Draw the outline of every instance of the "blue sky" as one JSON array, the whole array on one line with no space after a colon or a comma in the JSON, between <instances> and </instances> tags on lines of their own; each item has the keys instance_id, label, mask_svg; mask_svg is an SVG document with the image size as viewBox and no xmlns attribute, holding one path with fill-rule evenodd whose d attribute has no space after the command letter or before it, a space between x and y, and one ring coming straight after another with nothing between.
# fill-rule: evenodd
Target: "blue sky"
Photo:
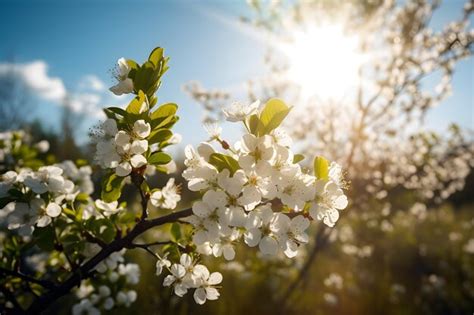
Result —
<instances>
[{"instance_id":1,"label":"blue sky","mask_svg":"<svg viewBox=\"0 0 474 315\"><path fill-rule=\"evenodd\" d=\"M72 93L85 93L84 78L93 74L108 86L113 84L109 71L120 56L140 61L145 59L153 47L162 46L171 57L170 66L158 95L159 103L174 102L179 104L181 120L176 130L184 136L183 143L196 143L206 137L200 123L201 109L182 91L182 84L197 79L207 88L230 87L238 88L241 82L264 73L263 56L266 47L258 39L222 21L221 16L237 21L238 16L248 13L245 1L69 1L10 1L0 0L0 62L14 56L17 63L28 63L39 59L48 65L47 76L61 79L65 88ZM437 129L446 126L448 122L455 121L466 127L473 128L473 75L474 63L472 59L463 62L457 67L453 85L453 96L428 115L428 124ZM43 98L39 99L32 114L53 126L59 119L60 107ZM436 27L459 15L463 1L446 1L440 13L435 16L432 24ZM102 92L94 91L100 94L100 106L125 103L127 99L117 99ZM85 121L86 128L98 119L92 117Z\"/></svg>"}]
</instances>

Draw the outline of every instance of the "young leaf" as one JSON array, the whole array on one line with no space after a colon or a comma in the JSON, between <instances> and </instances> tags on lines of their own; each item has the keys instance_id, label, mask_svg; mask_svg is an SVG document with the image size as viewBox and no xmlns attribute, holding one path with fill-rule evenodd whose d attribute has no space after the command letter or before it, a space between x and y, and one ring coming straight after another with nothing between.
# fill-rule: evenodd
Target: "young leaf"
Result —
<instances>
[{"instance_id":1,"label":"young leaf","mask_svg":"<svg viewBox=\"0 0 474 315\"><path fill-rule=\"evenodd\" d=\"M301 161L305 159L304 155L300 154L295 154L293 160L293 164L299 163Z\"/></svg>"},{"instance_id":2,"label":"young leaf","mask_svg":"<svg viewBox=\"0 0 474 315\"><path fill-rule=\"evenodd\" d=\"M329 167L329 162L324 157L318 156L314 158L314 175L315 175L317 179L322 179L326 180L328 179Z\"/></svg>"},{"instance_id":3,"label":"young leaf","mask_svg":"<svg viewBox=\"0 0 474 315\"><path fill-rule=\"evenodd\" d=\"M104 110L107 110L115 114L117 114L123 117L126 117L128 112L123 109L118 107L109 107Z\"/></svg>"},{"instance_id":4,"label":"young leaf","mask_svg":"<svg viewBox=\"0 0 474 315\"><path fill-rule=\"evenodd\" d=\"M127 107L126 112L132 114L139 114L146 110L147 106L146 101L146 97L144 93L140 90L137 96L130 103Z\"/></svg>"},{"instance_id":5,"label":"young leaf","mask_svg":"<svg viewBox=\"0 0 474 315\"><path fill-rule=\"evenodd\" d=\"M224 169L228 169L232 175L240 168L238 163L235 159L230 156L218 153L215 153L211 154L209 159L209 163L213 165L220 171Z\"/></svg>"},{"instance_id":6,"label":"young leaf","mask_svg":"<svg viewBox=\"0 0 474 315\"><path fill-rule=\"evenodd\" d=\"M169 155L163 152L154 152L148 159L148 163L155 165L163 165L169 163L172 159Z\"/></svg>"},{"instance_id":7,"label":"young leaf","mask_svg":"<svg viewBox=\"0 0 474 315\"><path fill-rule=\"evenodd\" d=\"M280 125L284 119L289 113L290 109L284 102L278 99L270 99L266 104L260 115L260 120L262 124L262 128L258 131L260 135L268 134L269 133Z\"/></svg>"},{"instance_id":8,"label":"young leaf","mask_svg":"<svg viewBox=\"0 0 474 315\"><path fill-rule=\"evenodd\" d=\"M159 129L157 130L152 132L148 138L148 140L147 138L149 144L160 143L165 141L169 139L173 135L171 131L168 129Z\"/></svg>"},{"instance_id":9,"label":"young leaf","mask_svg":"<svg viewBox=\"0 0 474 315\"><path fill-rule=\"evenodd\" d=\"M250 131L253 135L258 136L258 131L261 129L263 129L263 125L259 118L256 114L254 114L247 118L247 119L246 123Z\"/></svg>"},{"instance_id":10,"label":"young leaf","mask_svg":"<svg viewBox=\"0 0 474 315\"><path fill-rule=\"evenodd\" d=\"M120 197L122 188L123 186L125 177L121 177L116 175L116 174L112 172L105 176L102 184L102 188L101 199L105 201L106 202L111 202L116 200Z\"/></svg>"},{"instance_id":11,"label":"young leaf","mask_svg":"<svg viewBox=\"0 0 474 315\"><path fill-rule=\"evenodd\" d=\"M156 47L150 54L148 60L151 62L156 66L158 66L160 63L163 57L164 53L164 49L160 47Z\"/></svg>"},{"instance_id":12,"label":"young leaf","mask_svg":"<svg viewBox=\"0 0 474 315\"><path fill-rule=\"evenodd\" d=\"M171 232L172 239L174 242L178 242L181 238L181 229L179 224L175 222L171 226L170 232Z\"/></svg>"}]
</instances>

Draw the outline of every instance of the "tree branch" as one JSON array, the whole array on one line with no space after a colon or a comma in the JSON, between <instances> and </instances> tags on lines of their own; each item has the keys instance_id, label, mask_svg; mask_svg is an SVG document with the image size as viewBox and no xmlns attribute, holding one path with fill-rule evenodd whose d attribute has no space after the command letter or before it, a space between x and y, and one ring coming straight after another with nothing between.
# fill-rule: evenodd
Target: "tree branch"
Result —
<instances>
[{"instance_id":1,"label":"tree branch","mask_svg":"<svg viewBox=\"0 0 474 315\"><path fill-rule=\"evenodd\" d=\"M53 289L57 286L54 283L49 281L37 279L19 272L18 272L1 267L0 268L0 274L4 275L5 276L10 276L14 277L19 278L30 283L33 283L38 284L48 289Z\"/></svg>"},{"instance_id":2,"label":"tree branch","mask_svg":"<svg viewBox=\"0 0 474 315\"><path fill-rule=\"evenodd\" d=\"M192 215L192 209L186 209L157 218L150 220L143 220L137 223L135 226L125 237L117 239L108 244L98 253L78 268L66 281L42 295L31 304L27 311L28 314L37 314L45 310L55 301L59 298L69 293L74 286L79 286L82 280L87 279L96 266L114 252L122 250L124 248L129 248L133 243L134 239L148 230L154 227L169 223L175 222L179 219Z\"/></svg>"}]
</instances>

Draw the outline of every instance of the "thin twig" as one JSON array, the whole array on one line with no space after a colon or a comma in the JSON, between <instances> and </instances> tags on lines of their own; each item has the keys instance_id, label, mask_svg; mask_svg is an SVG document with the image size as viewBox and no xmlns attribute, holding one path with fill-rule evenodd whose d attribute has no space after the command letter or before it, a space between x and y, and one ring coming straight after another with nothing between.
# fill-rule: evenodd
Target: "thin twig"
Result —
<instances>
[{"instance_id":1,"label":"thin twig","mask_svg":"<svg viewBox=\"0 0 474 315\"><path fill-rule=\"evenodd\" d=\"M32 283L38 284L48 289L53 289L57 286L54 283L46 280L42 280L38 279L32 277L19 272L0 267L0 274L2 274L6 276L10 276L22 279L23 280Z\"/></svg>"}]
</instances>

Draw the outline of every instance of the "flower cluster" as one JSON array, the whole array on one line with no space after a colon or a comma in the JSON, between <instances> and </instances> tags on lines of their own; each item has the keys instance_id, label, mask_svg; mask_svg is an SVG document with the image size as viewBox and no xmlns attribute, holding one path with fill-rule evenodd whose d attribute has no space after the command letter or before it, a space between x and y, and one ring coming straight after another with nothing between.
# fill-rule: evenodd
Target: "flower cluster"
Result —
<instances>
[{"instance_id":1,"label":"flower cluster","mask_svg":"<svg viewBox=\"0 0 474 315\"><path fill-rule=\"evenodd\" d=\"M97 151L95 159L103 168L108 168L115 169L115 173L122 177L130 175L132 168L139 168L147 165L147 160L143 154L148 151L148 141L145 139L150 135L151 129L150 124L142 120L135 121L131 130L118 130L116 120L108 118L101 126L103 132L97 143L96 147Z\"/></svg>"},{"instance_id":2,"label":"flower cluster","mask_svg":"<svg viewBox=\"0 0 474 315\"><path fill-rule=\"evenodd\" d=\"M167 183L163 188L153 190L150 196L148 205L148 209L155 210L159 208L164 209L175 209L178 203L181 199L180 191L180 187L176 185L174 178L170 178Z\"/></svg>"},{"instance_id":3,"label":"flower cluster","mask_svg":"<svg viewBox=\"0 0 474 315\"><path fill-rule=\"evenodd\" d=\"M72 307L72 314L100 314L100 310L110 311L112 308L123 306L128 307L137 300L137 295L136 291L127 289L127 286L135 285L139 282L140 276L140 269L138 265L132 263L124 264L123 251L119 252L115 252L102 263L96 269L100 274L96 277L96 281L83 282L76 292L76 296L81 300Z\"/></svg>"},{"instance_id":4,"label":"flower cluster","mask_svg":"<svg viewBox=\"0 0 474 315\"><path fill-rule=\"evenodd\" d=\"M83 166L79 168L70 161L66 161L61 164L40 167L36 172L25 168L18 172L13 171L9 171L1 175L0 190L0 198L9 201L2 210L2 217L5 216L8 230L17 230L20 235L30 235L34 231L34 227L45 227L51 224L52 221L60 215L67 204L73 202L80 193L87 194L93 193L93 188L90 176L91 171L89 166Z\"/></svg>"},{"instance_id":5,"label":"flower cluster","mask_svg":"<svg viewBox=\"0 0 474 315\"><path fill-rule=\"evenodd\" d=\"M324 158L315 158L315 175L306 173L297 162L299 157L290 150L291 139L271 121L278 118L267 116L277 111L288 112L288 108L279 100L270 100L265 106L261 106L256 102L247 107L237 102L224 112L229 122L243 122L248 131L241 140L231 147L217 135L213 135L214 139L221 143L228 151L228 156L217 152L209 142L201 143L196 150L189 145L185 150L187 167L182 176L187 179L189 189L203 193L202 200L195 202L192 207L193 215L187 219L194 227L193 241L203 254L223 255L226 259L231 260L235 257L234 244L243 237L244 242L251 247L258 246L262 254L275 255L281 250L290 258L296 256L300 245L308 242L306 231L312 219L322 220L327 226L334 226L339 216L339 211L347 207L347 199L342 190L343 184L341 168L335 163L328 164ZM252 124L260 125L260 131L253 129Z\"/></svg>"},{"instance_id":6,"label":"flower cluster","mask_svg":"<svg viewBox=\"0 0 474 315\"><path fill-rule=\"evenodd\" d=\"M181 254L179 263L172 264L167 258L160 258L157 263L157 270L156 274L161 275L164 266L169 270L170 274L165 277L163 285L167 287L172 286L175 294L181 297L187 293L189 289L195 289L193 296L197 304L204 304L208 300L216 300L220 296L216 286L222 282L222 275L218 272L210 273L206 266L199 264L188 254Z\"/></svg>"}]
</instances>

